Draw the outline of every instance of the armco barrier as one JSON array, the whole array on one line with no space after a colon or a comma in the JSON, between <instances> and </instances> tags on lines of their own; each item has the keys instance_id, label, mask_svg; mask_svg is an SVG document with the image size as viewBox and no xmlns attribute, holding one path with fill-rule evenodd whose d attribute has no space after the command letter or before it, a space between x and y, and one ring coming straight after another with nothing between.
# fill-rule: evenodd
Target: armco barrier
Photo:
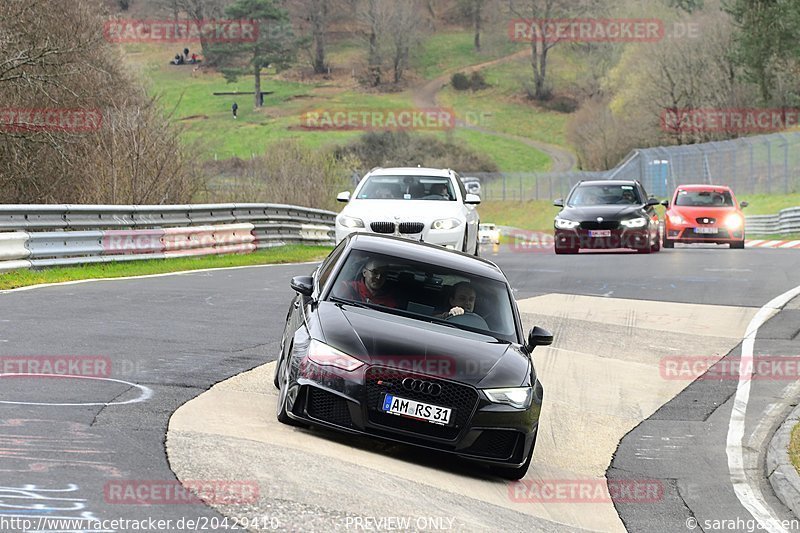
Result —
<instances>
[{"instance_id":1,"label":"armco barrier","mask_svg":"<svg viewBox=\"0 0 800 533\"><path fill-rule=\"evenodd\" d=\"M794 207L781 210L777 215L755 215L746 217L746 229L749 234L773 234L800 233L800 207Z\"/></svg>"},{"instance_id":2,"label":"armco barrier","mask_svg":"<svg viewBox=\"0 0 800 533\"><path fill-rule=\"evenodd\" d=\"M247 253L259 249L293 243L334 244L333 227L335 212L280 204L204 204L199 205L143 206L119 205L0 205L0 271L22 268L146 259L159 259L184 256L229 253Z\"/></svg>"}]
</instances>

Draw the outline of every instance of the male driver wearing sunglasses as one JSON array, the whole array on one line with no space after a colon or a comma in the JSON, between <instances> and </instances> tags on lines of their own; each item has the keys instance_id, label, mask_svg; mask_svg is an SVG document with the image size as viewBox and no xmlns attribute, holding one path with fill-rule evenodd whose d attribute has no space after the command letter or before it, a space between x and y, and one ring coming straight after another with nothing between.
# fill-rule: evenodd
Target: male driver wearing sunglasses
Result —
<instances>
[{"instance_id":1,"label":"male driver wearing sunglasses","mask_svg":"<svg viewBox=\"0 0 800 533\"><path fill-rule=\"evenodd\" d=\"M386 280L386 265L381 261L374 259L369 259L362 270L362 274L363 278L355 281L346 282L346 288L340 296L351 300L380 305L388 307L397 307L397 301L393 295L385 291L384 287Z\"/></svg>"}]
</instances>

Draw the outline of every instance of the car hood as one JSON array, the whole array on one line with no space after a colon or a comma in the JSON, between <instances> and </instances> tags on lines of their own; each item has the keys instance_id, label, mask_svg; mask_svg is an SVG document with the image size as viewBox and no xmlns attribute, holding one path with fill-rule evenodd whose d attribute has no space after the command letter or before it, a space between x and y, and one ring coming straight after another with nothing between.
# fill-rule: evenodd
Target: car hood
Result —
<instances>
[{"instance_id":1,"label":"car hood","mask_svg":"<svg viewBox=\"0 0 800 533\"><path fill-rule=\"evenodd\" d=\"M460 210L461 203L456 201L429 200L362 200L355 199L348 203L341 213L346 215L372 221L394 220L394 216L400 216L401 220L407 221L426 220L444 218L451 216L457 216Z\"/></svg>"},{"instance_id":2,"label":"car hood","mask_svg":"<svg viewBox=\"0 0 800 533\"><path fill-rule=\"evenodd\" d=\"M578 221L589 220L595 220L598 216L606 220L620 220L637 216L644 216L644 207L641 205L598 205L596 206L566 206L559 212L558 216L565 219Z\"/></svg>"},{"instance_id":3,"label":"car hood","mask_svg":"<svg viewBox=\"0 0 800 533\"><path fill-rule=\"evenodd\" d=\"M676 206L672 205L668 212L671 214L675 214L679 215L685 219L692 220L698 217L706 217L715 218L719 220L724 219L727 215L739 212L734 206L726 207L718 207L714 208L690 206Z\"/></svg>"},{"instance_id":4,"label":"car hood","mask_svg":"<svg viewBox=\"0 0 800 533\"><path fill-rule=\"evenodd\" d=\"M484 388L530 385L530 358L522 351L520 346L497 340L490 336L374 310L321 301L316 315L325 343L371 365L387 366L440 377Z\"/></svg>"}]
</instances>

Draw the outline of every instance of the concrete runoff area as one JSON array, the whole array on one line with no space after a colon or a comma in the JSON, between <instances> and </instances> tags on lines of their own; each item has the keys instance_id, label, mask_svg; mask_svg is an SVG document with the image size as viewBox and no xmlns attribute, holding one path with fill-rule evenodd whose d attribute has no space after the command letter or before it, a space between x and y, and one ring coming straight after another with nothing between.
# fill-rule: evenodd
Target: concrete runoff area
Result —
<instances>
[{"instance_id":1,"label":"concrete runoff area","mask_svg":"<svg viewBox=\"0 0 800 533\"><path fill-rule=\"evenodd\" d=\"M486 470L449 457L363 437L340 435L331 431L298 429L279 424L274 416L277 392L272 384L273 362L220 383L178 409L170 420L166 443L170 464L179 479L257 479L262 492L257 508L218 507L226 515L262 513L281 521L281 529L328 529L349 526L357 518L404 517L451 520L453 530L515 530L552 531L576 530L625 531L610 499L598 496L598 487L607 490L605 472L621 438L691 383L692 379L670 379L663 374L663 358L670 356L703 356L713 363L738 345L757 309L553 294L519 300L525 327L541 326L554 332L554 346L535 350L534 360L546 393L534 460L521 485L490 476ZM640 496L644 507L649 498L660 497L646 489ZM631 480L632 484L647 485L647 480Z\"/></svg>"}]
</instances>

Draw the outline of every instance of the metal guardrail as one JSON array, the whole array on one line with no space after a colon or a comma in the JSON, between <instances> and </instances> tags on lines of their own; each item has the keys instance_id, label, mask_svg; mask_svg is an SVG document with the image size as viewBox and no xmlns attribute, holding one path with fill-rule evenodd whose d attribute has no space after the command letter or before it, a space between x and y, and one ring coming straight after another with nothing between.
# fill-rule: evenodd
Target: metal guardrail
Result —
<instances>
[{"instance_id":1,"label":"metal guardrail","mask_svg":"<svg viewBox=\"0 0 800 533\"><path fill-rule=\"evenodd\" d=\"M334 244L333 227L336 214L330 211L279 204L203 204L198 205L142 206L76 205L0 205L0 272L12 269L90 263L166 258L229 253L247 253L260 249L294 243Z\"/></svg>"},{"instance_id":2,"label":"metal guardrail","mask_svg":"<svg viewBox=\"0 0 800 533\"><path fill-rule=\"evenodd\" d=\"M746 229L749 234L779 234L800 233L800 207L794 207L781 210L777 215L752 215L746 217Z\"/></svg>"}]
</instances>

